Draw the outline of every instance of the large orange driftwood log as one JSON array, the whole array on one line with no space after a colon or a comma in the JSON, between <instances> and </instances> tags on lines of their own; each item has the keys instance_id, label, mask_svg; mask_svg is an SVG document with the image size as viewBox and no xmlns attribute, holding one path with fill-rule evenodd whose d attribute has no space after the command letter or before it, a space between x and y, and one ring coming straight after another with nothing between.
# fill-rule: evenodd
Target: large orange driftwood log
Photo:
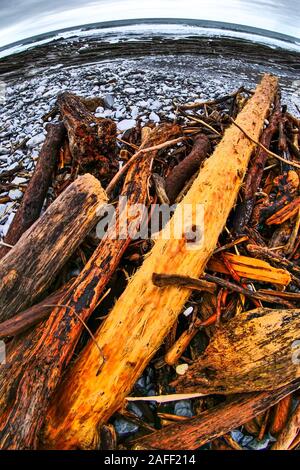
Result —
<instances>
[{"instance_id":1,"label":"large orange driftwood log","mask_svg":"<svg viewBox=\"0 0 300 470\"><path fill-rule=\"evenodd\" d=\"M18 242L0 262L0 321L6 320L32 304L51 283L58 272L77 247L97 222L97 211L106 201L106 195L99 182L91 175L87 174L80 177L65 190L49 207L46 211L22 236Z\"/></svg>"},{"instance_id":2,"label":"large orange driftwood log","mask_svg":"<svg viewBox=\"0 0 300 470\"><path fill-rule=\"evenodd\" d=\"M44 444L46 448L68 449L83 448L88 449L97 448L99 441L97 429L120 407L136 381L165 338L181 311L189 295L189 289L170 287L164 289L154 286L151 280L153 272L178 274L199 277L215 247L220 233L234 204L255 145L233 124L226 132L222 140L212 155L206 162L185 198L178 206L173 217L156 242L154 247L132 279L105 321L96 334L96 340L103 353L102 361L99 355L99 351L94 342L90 342L81 354L54 398L47 419L47 424L44 435ZM254 94L238 117L237 122L253 139L258 140L277 89L277 78L266 74ZM187 233L202 228L196 218L197 204L202 204L204 209L204 239L201 244L195 242L194 249L186 240ZM176 239L174 222L188 203L193 210L193 215L182 229L181 236ZM172 234L168 239L168 229Z\"/></svg>"}]
</instances>

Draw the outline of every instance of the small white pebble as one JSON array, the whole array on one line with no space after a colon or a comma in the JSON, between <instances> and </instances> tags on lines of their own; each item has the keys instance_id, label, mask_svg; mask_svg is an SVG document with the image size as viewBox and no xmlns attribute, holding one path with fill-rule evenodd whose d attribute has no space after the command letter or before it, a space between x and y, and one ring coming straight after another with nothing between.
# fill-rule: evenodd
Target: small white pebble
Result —
<instances>
[{"instance_id":1,"label":"small white pebble","mask_svg":"<svg viewBox=\"0 0 300 470\"><path fill-rule=\"evenodd\" d=\"M20 185L18 184L23 184L27 182L27 179L22 177L15 177L12 181L11 183L13 184Z\"/></svg>"},{"instance_id":2,"label":"small white pebble","mask_svg":"<svg viewBox=\"0 0 300 470\"><path fill-rule=\"evenodd\" d=\"M125 131L130 129L136 126L136 120L134 119L125 119L121 121L117 124L118 129L121 131Z\"/></svg>"},{"instance_id":3,"label":"small white pebble","mask_svg":"<svg viewBox=\"0 0 300 470\"><path fill-rule=\"evenodd\" d=\"M188 317L193 311L193 306L192 308L191 306L187 308L183 313L184 316Z\"/></svg>"},{"instance_id":4,"label":"small white pebble","mask_svg":"<svg viewBox=\"0 0 300 470\"><path fill-rule=\"evenodd\" d=\"M22 191L21 191L17 189L13 189L9 191L9 198L14 201L15 200L21 199L23 195Z\"/></svg>"},{"instance_id":5,"label":"small white pebble","mask_svg":"<svg viewBox=\"0 0 300 470\"><path fill-rule=\"evenodd\" d=\"M185 363L178 365L176 368L176 373L179 375L183 375L187 372L188 368L189 367L187 363Z\"/></svg>"},{"instance_id":6,"label":"small white pebble","mask_svg":"<svg viewBox=\"0 0 300 470\"><path fill-rule=\"evenodd\" d=\"M156 123L160 122L160 118L156 113L152 111L149 116L149 119L154 122Z\"/></svg>"}]
</instances>

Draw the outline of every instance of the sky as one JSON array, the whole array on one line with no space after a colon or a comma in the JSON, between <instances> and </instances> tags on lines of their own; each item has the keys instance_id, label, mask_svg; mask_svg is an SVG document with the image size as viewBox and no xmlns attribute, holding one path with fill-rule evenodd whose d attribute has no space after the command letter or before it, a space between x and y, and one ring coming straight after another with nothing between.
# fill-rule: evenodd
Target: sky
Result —
<instances>
[{"instance_id":1,"label":"sky","mask_svg":"<svg viewBox=\"0 0 300 470\"><path fill-rule=\"evenodd\" d=\"M134 0L0 0L0 47L39 34L46 33L60 29L82 25L96 22L143 18L183 18L221 21L245 25L270 30L300 38L300 0L154 0L148 1Z\"/></svg>"}]
</instances>

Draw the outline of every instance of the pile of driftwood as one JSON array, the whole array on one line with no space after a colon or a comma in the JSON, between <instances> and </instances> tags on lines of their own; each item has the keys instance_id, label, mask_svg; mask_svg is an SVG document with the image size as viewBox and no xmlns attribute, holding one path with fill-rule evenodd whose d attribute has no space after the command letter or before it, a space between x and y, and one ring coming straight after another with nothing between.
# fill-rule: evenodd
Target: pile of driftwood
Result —
<instances>
[{"instance_id":1,"label":"pile of driftwood","mask_svg":"<svg viewBox=\"0 0 300 470\"><path fill-rule=\"evenodd\" d=\"M138 449L196 449L207 443L214 449L240 449L229 432L243 425L243 432L261 440L268 432L276 438L274 449L294 449L300 444L300 408L297 402L297 391L300 387L300 307L300 244L299 229L300 121L281 104L277 78L266 74L254 92L243 88L216 100L186 104L174 101L177 117L176 122L132 129L119 139L114 121L94 117L95 102L67 93L59 95L55 109L48 115L47 136L33 175L0 250L0 337L7 343L6 363L0 366L0 448L5 449L113 449L119 445L111 418L117 414L139 425L139 434L121 443L123 447ZM94 232L108 203L115 204L121 196L126 196L129 207L142 203L148 207L147 221L151 220L153 203L177 204L174 215L161 230L162 236L168 228L170 236L134 239L142 221L118 206L114 222L100 240ZM155 373L157 407L149 406L149 397L136 396L135 383L150 363ZM167 402L193 397L194 418L184 418L167 411ZM184 205L192 206L192 219L179 237L174 235L176 215ZM188 235L202 229L194 219L198 204L204 206L202 243L191 249L194 240ZM143 418L139 418L127 409L131 400L143 404ZM120 224L131 225L126 237L113 237L111 231ZM6 185L14 175L4 175ZM192 313L187 316L181 314L188 308Z\"/></svg>"}]
</instances>

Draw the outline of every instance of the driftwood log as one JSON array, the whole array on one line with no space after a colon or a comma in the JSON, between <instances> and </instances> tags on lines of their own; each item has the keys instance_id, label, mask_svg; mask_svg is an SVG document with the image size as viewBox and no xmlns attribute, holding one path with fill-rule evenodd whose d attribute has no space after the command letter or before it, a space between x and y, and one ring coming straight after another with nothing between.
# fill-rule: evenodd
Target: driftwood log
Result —
<instances>
[{"instance_id":1,"label":"driftwood log","mask_svg":"<svg viewBox=\"0 0 300 470\"><path fill-rule=\"evenodd\" d=\"M253 159L246 178L245 180L244 195L243 201L237 205L234 221L234 229L236 233L243 233L247 225L251 218L253 209L256 201L256 194L260 186L266 161L268 160L268 155L266 151L260 147L257 151ZM280 96L278 92L275 101L274 109L271 116L269 124L262 134L260 142L267 148L270 148L271 141L278 128L279 122L282 115L281 108Z\"/></svg>"},{"instance_id":2,"label":"driftwood log","mask_svg":"<svg viewBox=\"0 0 300 470\"><path fill-rule=\"evenodd\" d=\"M40 152L38 161L32 177L27 187L21 203L16 213L5 238L4 242L10 245L15 245L24 232L38 219L46 196L57 161L60 148L62 144L65 131L64 125L61 123L56 124L47 124L47 136ZM9 248L5 246L0 246L0 259L9 252Z\"/></svg>"},{"instance_id":3,"label":"driftwood log","mask_svg":"<svg viewBox=\"0 0 300 470\"><path fill-rule=\"evenodd\" d=\"M229 394L263 390L273 390L289 383L300 377L300 364L293 359L295 341L299 338L300 318L300 309L281 310L260 308L237 315L223 326L217 329L204 354L190 366L187 372L172 383L179 393L183 391L187 393L197 392L207 394L212 393Z\"/></svg>"},{"instance_id":4,"label":"driftwood log","mask_svg":"<svg viewBox=\"0 0 300 470\"><path fill-rule=\"evenodd\" d=\"M2 416L0 420L0 443L2 448L13 449L36 448L39 432L46 416L44 412L65 368L71 359L75 348L86 321L97 305L100 296L119 263L121 257L138 227L141 221L133 212L132 217L128 219L128 206L145 203L147 195L148 181L150 175L151 161L156 155L156 150L145 154L131 166L125 180L121 196L127 196L127 207L116 215L116 225L130 225L130 234L124 238L117 239L112 236L114 229L114 224L110 227L92 256L83 270L62 298L57 306L53 304L52 312L42 331L38 340L30 336L30 344L26 349L25 359L18 354L18 361L13 354L14 362L8 366L9 376L5 379L2 375L2 388L0 385L0 404L2 399ZM141 147L146 148L166 141L171 137L177 136L180 131L180 127L176 125L164 124L148 133ZM102 351L98 349L98 365L100 366L102 358Z\"/></svg>"},{"instance_id":5,"label":"driftwood log","mask_svg":"<svg viewBox=\"0 0 300 470\"><path fill-rule=\"evenodd\" d=\"M300 382L297 381L277 390L270 392L258 392L237 396L221 404L202 413L196 417L181 423L170 424L161 430L141 438L135 441L133 448L137 450L149 449L188 450L194 450L220 436L242 425L265 411L289 394L300 388Z\"/></svg>"},{"instance_id":6,"label":"driftwood log","mask_svg":"<svg viewBox=\"0 0 300 470\"><path fill-rule=\"evenodd\" d=\"M116 125L111 119L98 118L88 109L81 98L69 92L64 92L58 97L57 101L62 119L68 133L69 145L73 159L72 166L72 177L75 177L80 168L85 167L91 163L97 163L97 176L104 178L117 171L116 161L115 157L116 153Z\"/></svg>"},{"instance_id":7,"label":"driftwood log","mask_svg":"<svg viewBox=\"0 0 300 470\"><path fill-rule=\"evenodd\" d=\"M93 176L86 174L75 181L53 202L42 216L22 236L18 242L0 262L0 321L6 320L31 305L51 283L56 275L81 242L97 222L97 210L106 200L105 194L100 184Z\"/></svg>"},{"instance_id":8,"label":"driftwood log","mask_svg":"<svg viewBox=\"0 0 300 470\"><path fill-rule=\"evenodd\" d=\"M46 448L66 449L83 448L97 448L99 441L97 429L122 405L124 399L130 392L134 384L167 335L181 311L189 295L189 289L173 287L161 289L152 284L152 272L172 273L199 277L216 246L219 235L235 202L252 153L256 146L233 124L225 133L223 138L211 157L207 160L183 201L178 205L174 215L140 268L135 274L96 335L97 348L93 341L89 343L67 375L66 379L55 396L48 414L44 442ZM266 74L252 97L237 118L237 122L253 139L258 140L277 89L277 79ZM187 243L188 234L204 228L196 217L198 204L203 204L205 236L200 243ZM182 211L186 204L192 208L192 216L181 229L180 237L176 237L174 233L178 227L175 221L182 216ZM103 354L100 358L98 347Z\"/></svg>"},{"instance_id":9,"label":"driftwood log","mask_svg":"<svg viewBox=\"0 0 300 470\"><path fill-rule=\"evenodd\" d=\"M168 198L171 204L174 203L177 196L183 188L185 183L198 171L202 163L206 157L210 149L210 143L208 137L202 134L199 135L194 138L194 144L192 149L188 156L181 162L176 166L175 166L166 179L165 186L165 190Z\"/></svg>"}]
</instances>

